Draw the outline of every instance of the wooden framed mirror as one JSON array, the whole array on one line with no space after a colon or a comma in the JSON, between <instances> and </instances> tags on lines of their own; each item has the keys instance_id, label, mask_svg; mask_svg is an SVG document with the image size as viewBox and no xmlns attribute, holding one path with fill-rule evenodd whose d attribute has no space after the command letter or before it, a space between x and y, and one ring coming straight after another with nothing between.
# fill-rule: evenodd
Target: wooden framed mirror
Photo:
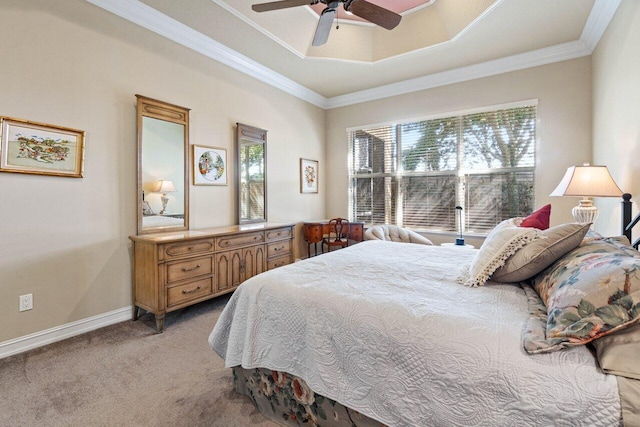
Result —
<instances>
[{"instance_id":1,"label":"wooden framed mirror","mask_svg":"<svg viewBox=\"0 0 640 427\"><path fill-rule=\"evenodd\" d=\"M267 222L267 207L266 198L267 194L266 177L266 152L267 134L266 130L238 123L237 128L237 156L236 175L238 203L238 223L241 224Z\"/></svg>"},{"instance_id":2,"label":"wooden framed mirror","mask_svg":"<svg viewBox=\"0 0 640 427\"><path fill-rule=\"evenodd\" d=\"M137 211L138 234L143 234L157 232L187 230L189 226L189 109L142 96L136 95L137 101L138 162Z\"/></svg>"}]
</instances>

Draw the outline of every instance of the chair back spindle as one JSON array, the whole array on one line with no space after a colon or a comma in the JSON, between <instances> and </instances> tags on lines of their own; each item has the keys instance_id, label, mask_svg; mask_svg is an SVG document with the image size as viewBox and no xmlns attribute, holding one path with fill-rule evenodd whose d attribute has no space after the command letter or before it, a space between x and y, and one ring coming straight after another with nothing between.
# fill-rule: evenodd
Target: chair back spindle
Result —
<instances>
[{"instance_id":1,"label":"chair back spindle","mask_svg":"<svg viewBox=\"0 0 640 427\"><path fill-rule=\"evenodd\" d=\"M329 221L328 234L323 239L322 250L324 254L325 245L328 251L335 247L342 248L349 246L350 232L350 224L348 220L343 218L334 218Z\"/></svg>"}]
</instances>

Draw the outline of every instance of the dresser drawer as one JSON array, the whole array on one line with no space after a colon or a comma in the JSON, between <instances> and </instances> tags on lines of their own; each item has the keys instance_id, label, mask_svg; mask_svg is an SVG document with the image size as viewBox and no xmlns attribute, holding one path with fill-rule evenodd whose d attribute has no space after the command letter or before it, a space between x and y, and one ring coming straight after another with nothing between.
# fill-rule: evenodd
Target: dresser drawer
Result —
<instances>
[{"instance_id":1,"label":"dresser drawer","mask_svg":"<svg viewBox=\"0 0 640 427\"><path fill-rule=\"evenodd\" d=\"M291 240L281 241L267 244L267 258L277 257L281 255L287 254L291 252Z\"/></svg>"},{"instance_id":2,"label":"dresser drawer","mask_svg":"<svg viewBox=\"0 0 640 427\"><path fill-rule=\"evenodd\" d=\"M282 256L268 260L267 261L267 270L271 270L291 263L291 256L289 253L288 255Z\"/></svg>"},{"instance_id":3,"label":"dresser drawer","mask_svg":"<svg viewBox=\"0 0 640 427\"><path fill-rule=\"evenodd\" d=\"M240 247L264 242L264 232L256 232L254 233L249 233L236 235L217 238L216 243L217 249L226 249Z\"/></svg>"},{"instance_id":4,"label":"dresser drawer","mask_svg":"<svg viewBox=\"0 0 640 427\"><path fill-rule=\"evenodd\" d=\"M291 237L293 233L291 227L285 227L283 228L275 229L266 231L266 240L269 241L278 240Z\"/></svg>"},{"instance_id":5,"label":"dresser drawer","mask_svg":"<svg viewBox=\"0 0 640 427\"><path fill-rule=\"evenodd\" d=\"M196 240L185 242L166 244L164 247L164 252L167 259L192 255L203 254L209 252L213 253L214 247L214 239L202 239L200 240Z\"/></svg>"},{"instance_id":6,"label":"dresser drawer","mask_svg":"<svg viewBox=\"0 0 640 427\"><path fill-rule=\"evenodd\" d=\"M213 271L213 256L199 258L167 263L166 271L167 273L167 283L171 283L207 274L211 274Z\"/></svg>"},{"instance_id":7,"label":"dresser drawer","mask_svg":"<svg viewBox=\"0 0 640 427\"><path fill-rule=\"evenodd\" d=\"M196 299L212 294L212 289L213 278L207 278L192 282L167 288L167 307L172 307L188 301Z\"/></svg>"}]
</instances>

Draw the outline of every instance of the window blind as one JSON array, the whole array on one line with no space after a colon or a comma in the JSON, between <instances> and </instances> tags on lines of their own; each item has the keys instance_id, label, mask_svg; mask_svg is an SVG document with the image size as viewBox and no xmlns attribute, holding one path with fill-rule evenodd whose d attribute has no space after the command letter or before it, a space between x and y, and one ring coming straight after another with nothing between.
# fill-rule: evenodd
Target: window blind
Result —
<instances>
[{"instance_id":1,"label":"window blind","mask_svg":"<svg viewBox=\"0 0 640 427\"><path fill-rule=\"evenodd\" d=\"M513 108L360 129L349 132L349 204L351 220L364 222L368 225L384 223L419 229L456 231L461 224L466 232L484 232L505 218L528 214L534 205L534 182L536 106L524 106ZM455 208L462 204L465 214L460 225Z\"/></svg>"}]
</instances>

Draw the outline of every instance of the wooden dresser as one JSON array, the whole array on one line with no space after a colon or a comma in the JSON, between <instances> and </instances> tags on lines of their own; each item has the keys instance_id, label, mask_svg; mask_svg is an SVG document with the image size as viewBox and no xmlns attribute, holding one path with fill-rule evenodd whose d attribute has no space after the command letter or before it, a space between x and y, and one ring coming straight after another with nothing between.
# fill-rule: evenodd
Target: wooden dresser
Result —
<instances>
[{"instance_id":1,"label":"wooden dresser","mask_svg":"<svg viewBox=\"0 0 640 427\"><path fill-rule=\"evenodd\" d=\"M283 224L266 223L241 226L234 226L166 233L131 236L134 246L133 277L134 321L138 318L141 309L155 314L157 332L163 332L165 313L179 309L233 291L244 281L257 274L291 263L293 259L294 224Z\"/></svg>"}]
</instances>

